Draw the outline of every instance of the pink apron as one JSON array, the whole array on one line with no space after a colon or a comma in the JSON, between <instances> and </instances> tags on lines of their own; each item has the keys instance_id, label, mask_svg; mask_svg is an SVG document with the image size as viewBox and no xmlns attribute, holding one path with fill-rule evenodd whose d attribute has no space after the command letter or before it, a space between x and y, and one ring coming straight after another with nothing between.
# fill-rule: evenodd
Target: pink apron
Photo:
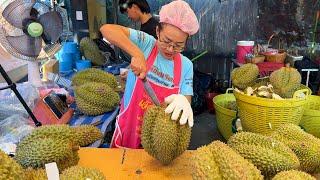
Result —
<instances>
[{"instance_id":1,"label":"pink apron","mask_svg":"<svg viewBox=\"0 0 320 180\"><path fill-rule=\"evenodd\" d=\"M148 107L153 104L150 97L145 92L142 80L137 78L131 99L126 109L124 109L123 103L121 103L120 112L117 118L115 130L111 143L111 147L121 147L137 149L137 148L141 148L141 138L140 138L143 116ZM179 86L181 75L181 57L178 53L174 58L174 76L173 80L174 88L167 87L156 84L150 81L149 82L155 93L161 104L164 100L164 98L172 94L179 94ZM152 50L148 58L147 63L147 73L154 63L156 59L158 52L157 46L155 45Z\"/></svg>"}]
</instances>

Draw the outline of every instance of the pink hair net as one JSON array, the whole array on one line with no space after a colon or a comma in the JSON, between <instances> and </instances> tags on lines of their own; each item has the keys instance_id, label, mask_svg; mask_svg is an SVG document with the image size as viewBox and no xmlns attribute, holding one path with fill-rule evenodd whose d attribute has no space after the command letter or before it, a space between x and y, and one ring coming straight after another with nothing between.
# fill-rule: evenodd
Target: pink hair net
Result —
<instances>
[{"instance_id":1,"label":"pink hair net","mask_svg":"<svg viewBox=\"0 0 320 180\"><path fill-rule=\"evenodd\" d=\"M199 24L197 18L195 14L189 5L189 4L184 1L180 0L176 0L164 6L162 6L162 7L159 14L160 18L160 22L167 23L177 27L187 34L191 35L195 34L198 30L199 28Z\"/></svg>"}]
</instances>

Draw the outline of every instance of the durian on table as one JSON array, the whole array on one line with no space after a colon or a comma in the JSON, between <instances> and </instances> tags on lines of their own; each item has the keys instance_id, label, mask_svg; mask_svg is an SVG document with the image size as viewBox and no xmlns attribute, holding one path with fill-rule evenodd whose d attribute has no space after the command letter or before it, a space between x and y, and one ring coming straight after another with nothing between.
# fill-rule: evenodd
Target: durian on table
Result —
<instances>
[{"instance_id":1,"label":"durian on table","mask_svg":"<svg viewBox=\"0 0 320 180\"><path fill-rule=\"evenodd\" d=\"M292 151L296 154L300 161L301 170L302 170L309 173L318 173L317 171L320 166L320 139L313 136L313 135L309 134L302 130L299 126L292 124L283 124L283 125L276 129L270 136L273 138L278 140L282 142L292 149Z\"/></svg>"},{"instance_id":2,"label":"durian on table","mask_svg":"<svg viewBox=\"0 0 320 180\"><path fill-rule=\"evenodd\" d=\"M228 145L243 157L255 165L262 173L266 177L271 177L278 173L282 171L296 169L300 168L300 163L298 158L292 150L287 146L283 143L277 140L270 137L259 134L248 132L240 132L230 137L228 141Z\"/></svg>"},{"instance_id":3,"label":"durian on table","mask_svg":"<svg viewBox=\"0 0 320 180\"><path fill-rule=\"evenodd\" d=\"M76 73L72 78L72 86L79 86L84 84L93 82L106 84L107 85L114 90L118 87L117 79L116 78L113 74L109 73L97 68L89 68L84 70L83 70Z\"/></svg>"},{"instance_id":4,"label":"durian on table","mask_svg":"<svg viewBox=\"0 0 320 180\"><path fill-rule=\"evenodd\" d=\"M0 149L0 180L19 180L23 178L23 169L15 160L11 158L6 154L2 151Z\"/></svg>"},{"instance_id":5,"label":"durian on table","mask_svg":"<svg viewBox=\"0 0 320 180\"><path fill-rule=\"evenodd\" d=\"M72 166L77 165L79 159L78 152L79 146L84 146L92 143L97 140L102 138L102 134L99 129L93 126L85 125L76 127L72 127L65 125L48 125L39 127L34 130L21 141L17 146L16 154L15 158L19 164L26 168L44 168L45 164L53 162L56 162L58 167L60 171Z\"/></svg>"},{"instance_id":6,"label":"durian on table","mask_svg":"<svg viewBox=\"0 0 320 180\"><path fill-rule=\"evenodd\" d=\"M100 115L106 112L112 111L116 107L118 106L120 101L120 97L118 93L112 90L108 85L102 83L98 83L92 82L91 83L87 83L80 86L75 87L75 99L77 106L80 110L82 112L87 115L93 115L91 116Z\"/></svg>"},{"instance_id":7,"label":"durian on table","mask_svg":"<svg viewBox=\"0 0 320 180\"><path fill-rule=\"evenodd\" d=\"M263 180L263 176L259 170L250 162L241 156L227 145L219 141L215 141L210 144L199 148L193 152L193 156L190 162L192 169L192 178L196 180L210 179L218 180L222 180L226 179L231 180L247 179L254 180Z\"/></svg>"},{"instance_id":8,"label":"durian on table","mask_svg":"<svg viewBox=\"0 0 320 180\"><path fill-rule=\"evenodd\" d=\"M84 167L78 166L73 166L69 168L64 170L60 176L60 179L63 180L106 180L106 178L102 172L97 169L93 168Z\"/></svg>"},{"instance_id":9,"label":"durian on table","mask_svg":"<svg viewBox=\"0 0 320 180\"><path fill-rule=\"evenodd\" d=\"M316 180L316 178L305 172L300 171L296 170L291 170L287 171L283 171L279 173L271 179L274 180Z\"/></svg>"},{"instance_id":10,"label":"durian on table","mask_svg":"<svg viewBox=\"0 0 320 180\"><path fill-rule=\"evenodd\" d=\"M118 106L120 101L120 97L118 93L120 90L118 83L115 76L102 70L95 68L91 68L84 70L77 73L72 77L72 83L74 90L75 95L75 99L78 109L85 114L94 116L96 115L100 115L106 112L111 111Z\"/></svg>"},{"instance_id":11,"label":"durian on table","mask_svg":"<svg viewBox=\"0 0 320 180\"><path fill-rule=\"evenodd\" d=\"M147 153L158 160L163 164L166 165L170 163L177 157L183 153L188 148L191 136L191 128L187 125L181 125L176 121L171 120L170 115L165 113L164 108L159 106L151 106L146 112L143 118L142 131L141 138L141 142L144 149Z\"/></svg>"}]
</instances>

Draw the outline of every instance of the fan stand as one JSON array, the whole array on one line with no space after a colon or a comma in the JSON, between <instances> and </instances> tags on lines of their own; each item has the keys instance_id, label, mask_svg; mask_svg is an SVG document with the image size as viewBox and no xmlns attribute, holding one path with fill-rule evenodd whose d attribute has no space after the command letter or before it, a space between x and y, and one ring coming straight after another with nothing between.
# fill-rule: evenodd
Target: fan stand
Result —
<instances>
[{"instance_id":1,"label":"fan stand","mask_svg":"<svg viewBox=\"0 0 320 180\"><path fill-rule=\"evenodd\" d=\"M26 103L23 98L20 94L16 87L16 84L11 81L11 80L1 65L0 63L0 72L3 77L4 78L8 85L9 86L1 87L0 90L2 90L10 88L15 94L27 112L32 119L35 125L38 127L42 125L41 122L38 121Z\"/></svg>"},{"instance_id":2,"label":"fan stand","mask_svg":"<svg viewBox=\"0 0 320 180\"><path fill-rule=\"evenodd\" d=\"M29 60L28 65L28 81L33 85L38 88L38 87L42 86L42 82L40 77L39 66L38 61L36 61L30 62Z\"/></svg>"}]
</instances>

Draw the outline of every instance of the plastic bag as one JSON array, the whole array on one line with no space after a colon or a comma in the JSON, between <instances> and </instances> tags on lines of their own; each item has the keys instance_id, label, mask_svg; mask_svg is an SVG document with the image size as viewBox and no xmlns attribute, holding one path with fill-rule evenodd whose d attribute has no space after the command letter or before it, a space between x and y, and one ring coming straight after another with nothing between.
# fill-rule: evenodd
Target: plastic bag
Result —
<instances>
[{"instance_id":1,"label":"plastic bag","mask_svg":"<svg viewBox=\"0 0 320 180\"><path fill-rule=\"evenodd\" d=\"M13 115L1 121L0 122L0 144L11 143L17 144L20 141L27 135L32 132L32 131L35 127L29 124L29 120L26 118L20 115Z\"/></svg>"},{"instance_id":2,"label":"plastic bag","mask_svg":"<svg viewBox=\"0 0 320 180\"><path fill-rule=\"evenodd\" d=\"M20 101L18 99L14 92L10 89L0 90L0 121L7 118L13 114L18 114L23 116L24 117L28 117L28 113L27 112ZM17 89L31 110L33 109L39 97L39 94L37 89L31 84L27 82L23 83L21 83L17 84ZM0 87L4 87L8 85L6 83L2 83L1 82Z\"/></svg>"}]
</instances>

